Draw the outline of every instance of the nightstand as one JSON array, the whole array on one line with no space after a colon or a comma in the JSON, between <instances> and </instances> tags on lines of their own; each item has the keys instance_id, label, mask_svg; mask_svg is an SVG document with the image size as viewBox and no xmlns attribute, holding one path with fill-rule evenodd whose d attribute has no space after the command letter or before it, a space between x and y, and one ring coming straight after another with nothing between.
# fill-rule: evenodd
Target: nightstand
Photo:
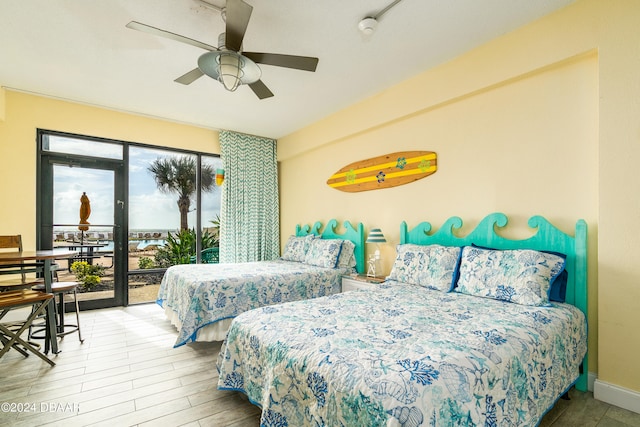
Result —
<instances>
[{"instance_id":1,"label":"nightstand","mask_svg":"<svg viewBox=\"0 0 640 427\"><path fill-rule=\"evenodd\" d=\"M352 276L350 275L348 276L342 276L342 292L364 289L365 290L370 290L374 289L374 285L380 283L384 282L385 278L383 277L377 277L375 278L364 275L356 275Z\"/></svg>"}]
</instances>

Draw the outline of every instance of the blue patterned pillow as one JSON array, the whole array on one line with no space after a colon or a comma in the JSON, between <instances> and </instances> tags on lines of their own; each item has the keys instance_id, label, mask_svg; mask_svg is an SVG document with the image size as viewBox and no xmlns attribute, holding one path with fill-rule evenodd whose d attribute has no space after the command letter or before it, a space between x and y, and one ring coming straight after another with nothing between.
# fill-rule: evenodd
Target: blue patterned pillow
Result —
<instances>
[{"instance_id":1,"label":"blue patterned pillow","mask_svg":"<svg viewBox=\"0 0 640 427\"><path fill-rule=\"evenodd\" d=\"M460 293L496 299L531 306L541 306L548 305L549 301L550 284L564 269L565 260L561 257L553 254L532 250L491 250L472 247L464 247L459 270L460 274L456 290Z\"/></svg>"},{"instance_id":2,"label":"blue patterned pillow","mask_svg":"<svg viewBox=\"0 0 640 427\"><path fill-rule=\"evenodd\" d=\"M336 267L342 246L342 240L334 239L314 239L311 243L310 247L305 257L304 261L306 264L330 268L334 268Z\"/></svg>"},{"instance_id":3,"label":"blue patterned pillow","mask_svg":"<svg viewBox=\"0 0 640 427\"><path fill-rule=\"evenodd\" d=\"M341 250L338 261L337 267L342 268L352 268L356 266L356 262L354 253L355 245L352 241L348 240L342 240L342 245Z\"/></svg>"},{"instance_id":4,"label":"blue patterned pillow","mask_svg":"<svg viewBox=\"0 0 640 427\"><path fill-rule=\"evenodd\" d=\"M300 237L291 235L289 238L285 246L284 252L281 258L283 260L289 261L304 262L311 243L315 237L314 235L300 236Z\"/></svg>"},{"instance_id":5,"label":"blue patterned pillow","mask_svg":"<svg viewBox=\"0 0 640 427\"><path fill-rule=\"evenodd\" d=\"M461 251L461 247L450 247L438 245L431 245L423 246L411 244L397 245L397 256L388 279L413 284L440 291L449 292L453 287L455 274Z\"/></svg>"},{"instance_id":6,"label":"blue patterned pillow","mask_svg":"<svg viewBox=\"0 0 640 427\"><path fill-rule=\"evenodd\" d=\"M566 290L568 279L568 272L564 268L551 282L549 297L549 301L556 302L560 302L564 303L566 298ZM552 254L560 257L566 260L566 255L562 253L558 252L548 251L541 251L543 252ZM497 250L493 248L476 245L472 243L471 247L477 247L483 249L488 249ZM565 263L566 268L566 262Z\"/></svg>"}]
</instances>

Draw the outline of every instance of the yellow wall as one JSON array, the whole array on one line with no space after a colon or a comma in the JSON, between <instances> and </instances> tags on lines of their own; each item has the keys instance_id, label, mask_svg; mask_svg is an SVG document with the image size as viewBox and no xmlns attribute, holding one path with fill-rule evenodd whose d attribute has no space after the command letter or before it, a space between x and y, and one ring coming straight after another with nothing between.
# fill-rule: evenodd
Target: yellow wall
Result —
<instances>
[{"instance_id":1,"label":"yellow wall","mask_svg":"<svg viewBox=\"0 0 640 427\"><path fill-rule=\"evenodd\" d=\"M640 247L636 236L640 235L640 192L635 170L639 154L640 81L639 2L635 0L581 0L568 7L376 95L280 140L278 150L281 163L281 218L284 241L296 223L337 218L364 222L367 227L381 227L391 243L381 248L386 272L390 269L402 219L413 225L426 219L436 226L451 215L461 216L470 228L490 211L507 212L521 228L529 216L540 213L570 233L577 218L584 218L589 224L589 333L590 371L598 373L598 381L640 392L640 366L636 361L640 348L637 326L640 322ZM440 169L432 176L402 187L358 193L343 193L327 187L325 180L334 172L350 162L396 151L416 149L437 151Z\"/></svg>"},{"instance_id":2,"label":"yellow wall","mask_svg":"<svg viewBox=\"0 0 640 427\"><path fill-rule=\"evenodd\" d=\"M503 211L526 224L526 219L534 213L544 215L570 232L577 218L583 218L595 225L597 221L597 57L587 55L529 75L414 113L281 161L282 230L293 229L288 225L317 214L326 219L337 213L364 222L370 227L381 227L389 241L399 242L399 222L406 219L410 226L427 219L436 226L454 214L473 222L494 211ZM439 163L437 173L423 180L396 188L358 193L340 192L326 185L326 178L345 164L394 151L419 149L436 151ZM383 259L386 273L392 265L394 248L392 244L385 248L390 256ZM299 142L293 139L280 140L280 146L290 141L297 146ZM594 233L592 241L594 250L596 241Z\"/></svg>"},{"instance_id":3,"label":"yellow wall","mask_svg":"<svg viewBox=\"0 0 640 427\"><path fill-rule=\"evenodd\" d=\"M6 92L4 88L0 87L0 122L4 121L5 117L5 104L6 106L5 99L5 94Z\"/></svg>"},{"instance_id":4,"label":"yellow wall","mask_svg":"<svg viewBox=\"0 0 640 427\"><path fill-rule=\"evenodd\" d=\"M0 234L22 234L25 248L35 248L36 164L36 132L38 128L154 145L166 147L174 147L216 154L220 154L218 132L175 123L36 96L4 89L0 94L0 112L5 111L4 120L0 114L0 201L0 217L1 221Z\"/></svg>"}]
</instances>

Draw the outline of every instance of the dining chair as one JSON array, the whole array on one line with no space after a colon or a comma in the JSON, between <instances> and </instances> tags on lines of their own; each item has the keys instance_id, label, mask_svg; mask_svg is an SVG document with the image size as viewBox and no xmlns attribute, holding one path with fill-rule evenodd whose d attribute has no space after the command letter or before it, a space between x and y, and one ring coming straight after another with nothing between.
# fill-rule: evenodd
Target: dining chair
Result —
<instances>
[{"instance_id":1,"label":"dining chair","mask_svg":"<svg viewBox=\"0 0 640 427\"><path fill-rule=\"evenodd\" d=\"M0 262L0 275L10 275L10 279L0 280L0 297L6 302L8 297L12 296L14 291L25 290L27 297L18 307L22 307L31 305L32 309L31 314L27 320L18 320L10 322L0 322L0 339L4 344L7 340L6 330L19 335L25 330L29 329L28 340L24 342L20 338L19 342L24 346L25 342L31 347L27 350L40 349L40 344L30 341L32 326L37 319L42 319L44 323L43 331L46 331L46 321L44 312L47 308L47 304L40 304L39 295L45 294L45 288L42 264L34 262ZM22 236L18 235L0 235L0 251L23 252ZM53 279L57 279L58 264L52 263L50 271L46 274L51 274ZM0 320L9 311L16 307L10 307L0 313ZM42 339L48 339L45 333ZM20 350L20 346L15 345L16 349ZM47 294L54 298L54 294ZM9 298L10 302L16 298ZM38 291L35 295L32 291ZM24 349L23 355L27 355ZM32 289L37 287L41 289Z\"/></svg>"},{"instance_id":2,"label":"dining chair","mask_svg":"<svg viewBox=\"0 0 640 427\"><path fill-rule=\"evenodd\" d=\"M30 276L38 271L36 263L28 263L0 262L0 275L11 275L12 277L8 279L0 280L0 291L12 290L28 288L40 284L44 283L44 279ZM9 250L23 252L22 240L21 235L0 235L0 250Z\"/></svg>"},{"instance_id":3,"label":"dining chair","mask_svg":"<svg viewBox=\"0 0 640 427\"><path fill-rule=\"evenodd\" d=\"M21 338L21 335L30 327L32 323L45 309L49 301L55 296L50 293L23 289L21 290L16 290L0 292L0 321L8 313L13 310L28 307L32 308L24 321L18 323L6 324L0 322L0 343L3 345L0 349L0 358L12 348L27 357L29 352L34 354L52 366L56 364L39 350L38 346Z\"/></svg>"}]
</instances>

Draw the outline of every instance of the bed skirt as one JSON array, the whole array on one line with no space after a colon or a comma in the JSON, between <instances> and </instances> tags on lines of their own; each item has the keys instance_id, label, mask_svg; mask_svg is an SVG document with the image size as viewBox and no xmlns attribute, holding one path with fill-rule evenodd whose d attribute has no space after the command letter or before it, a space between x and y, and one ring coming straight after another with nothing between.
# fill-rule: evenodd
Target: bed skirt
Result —
<instances>
[{"instance_id":1,"label":"bed skirt","mask_svg":"<svg viewBox=\"0 0 640 427\"><path fill-rule=\"evenodd\" d=\"M233 319L229 318L230 319L224 319L214 323L205 326L197 330L195 341L200 342L223 341L226 337L229 328ZM180 321L178 313L174 311L169 307L164 307L164 311L166 316L179 332L182 326L182 322Z\"/></svg>"}]
</instances>

